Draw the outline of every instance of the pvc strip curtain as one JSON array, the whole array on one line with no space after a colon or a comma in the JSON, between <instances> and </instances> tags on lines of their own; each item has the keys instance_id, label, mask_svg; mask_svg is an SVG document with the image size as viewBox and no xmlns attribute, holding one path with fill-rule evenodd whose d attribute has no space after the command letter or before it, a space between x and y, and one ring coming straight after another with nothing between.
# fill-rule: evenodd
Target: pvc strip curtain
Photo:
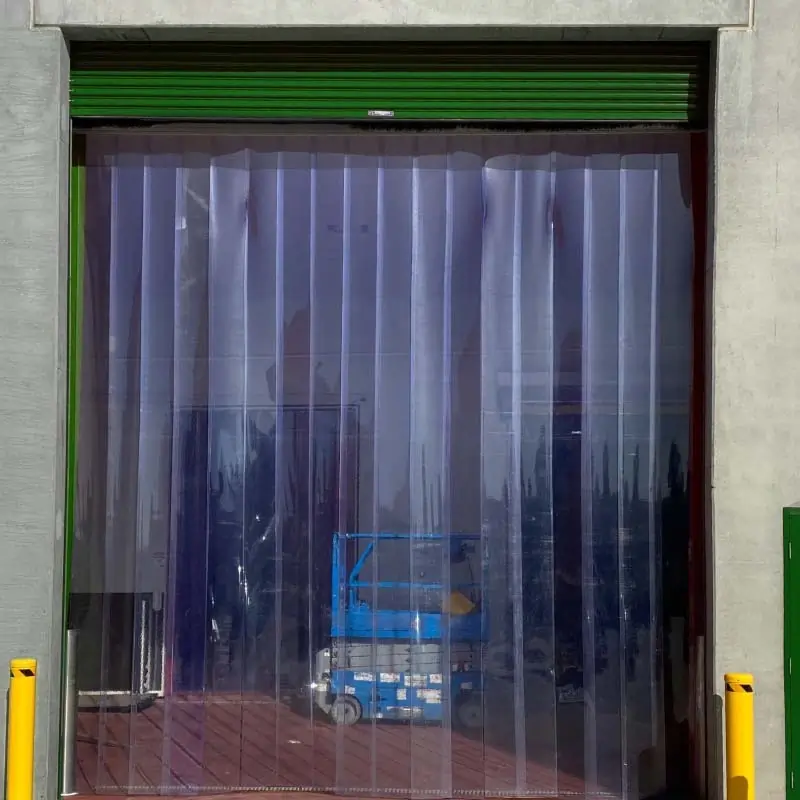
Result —
<instances>
[{"instance_id":1,"label":"pvc strip curtain","mask_svg":"<svg viewBox=\"0 0 800 800\"><path fill-rule=\"evenodd\" d=\"M686 135L360 134L252 137L89 134L78 503L70 624L80 628L79 782L102 794L281 788L397 796L648 796L668 785L665 724L679 713L684 658L665 621L666 550L686 559L686 518L668 512L670 499L684 492L689 420L693 236Z\"/></svg>"}]
</instances>

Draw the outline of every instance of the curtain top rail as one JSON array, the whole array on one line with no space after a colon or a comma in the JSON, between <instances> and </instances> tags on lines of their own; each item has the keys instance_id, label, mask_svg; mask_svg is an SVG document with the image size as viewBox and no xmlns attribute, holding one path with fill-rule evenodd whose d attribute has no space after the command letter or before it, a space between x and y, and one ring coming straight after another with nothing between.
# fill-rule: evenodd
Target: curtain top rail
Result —
<instances>
[{"instance_id":1,"label":"curtain top rail","mask_svg":"<svg viewBox=\"0 0 800 800\"><path fill-rule=\"evenodd\" d=\"M400 125L396 123L344 123L340 124L320 123L291 123L269 122L254 125L243 123L175 123L150 125L146 124L136 125L129 122L123 124L82 124L73 126L74 133L95 135L132 136L154 135L171 137L206 136L230 138L273 137L298 138L351 135L359 133L406 137L411 134L453 136L530 136L534 137L604 135L623 136L649 134L672 135L690 130L684 126L663 123L602 126L598 125L575 127L547 127L506 124L499 126L469 124L449 126L441 123L427 125L415 123Z\"/></svg>"}]
</instances>

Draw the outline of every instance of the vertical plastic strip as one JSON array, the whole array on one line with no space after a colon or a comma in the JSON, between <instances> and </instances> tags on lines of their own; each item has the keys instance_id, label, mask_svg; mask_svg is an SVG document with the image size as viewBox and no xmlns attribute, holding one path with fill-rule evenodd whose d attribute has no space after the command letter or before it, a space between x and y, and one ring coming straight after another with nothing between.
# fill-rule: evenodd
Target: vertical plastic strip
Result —
<instances>
[{"instance_id":1,"label":"vertical plastic strip","mask_svg":"<svg viewBox=\"0 0 800 800\"><path fill-rule=\"evenodd\" d=\"M452 361L453 357L452 330L453 259L455 214L454 179L451 150L447 148L445 167L445 233L442 317L441 378L442 392L441 415L441 462L439 468L440 479L441 515L439 529L443 538L441 550L442 600L444 604L451 595L451 565L449 537L462 531L452 531L451 427L452 423ZM440 702L442 707L440 755L440 774L438 790L443 797L452 797L453 785L452 762L452 680L452 651L450 618L443 614L441 654L439 666L442 677Z\"/></svg>"},{"instance_id":2,"label":"vertical plastic strip","mask_svg":"<svg viewBox=\"0 0 800 800\"><path fill-rule=\"evenodd\" d=\"M226 567L235 578L230 640L230 661L225 689L232 707L224 708L217 701L212 708L215 728L225 711L225 722L232 733L229 746L235 753L228 757L226 749L219 749L229 760L238 786L249 787L255 782L245 758L243 745L249 705L245 703L245 685L249 672L248 636L252 595L250 580L253 576L248 559L247 491L251 448L248 411L248 313L247 288L249 284L250 162L249 149L244 142L233 157L226 157L219 170L219 191L212 209L213 216L223 218L214 225L220 240L215 243L214 275L225 278L224 288L215 283L223 299L219 303L226 328L223 338L227 345L220 360L226 384L220 405L233 445L233 451L226 459L229 471L230 502L219 499L219 511L230 509L230 528L235 544L226 555Z\"/></svg>"},{"instance_id":3,"label":"vertical plastic strip","mask_svg":"<svg viewBox=\"0 0 800 800\"><path fill-rule=\"evenodd\" d=\"M316 383L317 355L316 351L317 335L318 291L317 258L318 191L317 175L318 169L318 155L312 152L309 165L309 338L308 371L309 391L308 401L307 502L307 561L306 578L308 583L307 624L307 640L308 663L307 686L312 687L317 679L315 668L316 662L314 643L314 609L318 604L329 603L329 598L315 597L314 587L315 563L314 537L316 532L317 503L316 474L317 466L315 433L316 427ZM315 717L319 716L319 710L315 707L313 691L309 691L308 704L310 747L313 755L316 746ZM316 759L311 764L311 786L317 786Z\"/></svg>"},{"instance_id":4,"label":"vertical plastic strip","mask_svg":"<svg viewBox=\"0 0 800 800\"><path fill-rule=\"evenodd\" d=\"M488 587L484 592L488 614L486 634L487 660L483 674L484 714L483 723L486 761L490 764L498 747L508 754L494 770L486 771L484 778L485 791L489 794L515 793L518 779L519 743L515 706L516 678L515 630L519 589L512 585L518 520L519 479L520 471L518 445L521 404L521 365L514 306L520 301L514 292L516 263L514 253L518 243L515 228L517 217L515 206L517 166L517 157L504 155L487 161L483 169L484 221L482 257L481 312L482 339L481 350L481 411L483 424L481 445L483 510L482 523L486 528L487 546L484 552Z\"/></svg>"},{"instance_id":5,"label":"vertical plastic strip","mask_svg":"<svg viewBox=\"0 0 800 800\"><path fill-rule=\"evenodd\" d=\"M594 296L593 292L594 272L592 175L591 156L585 156L583 173L583 280L582 293L583 333L582 362L581 483L580 490L582 521L582 553L583 651L584 738L584 776L587 796L599 792L598 777L598 755L596 669L597 634L595 628L595 567L594 520L592 500L593 476L593 417L596 412L593 406L593 381L594 353L591 348L591 338L594 324L593 313Z\"/></svg>"},{"instance_id":6,"label":"vertical plastic strip","mask_svg":"<svg viewBox=\"0 0 800 800\"><path fill-rule=\"evenodd\" d=\"M242 443L241 462L242 487L241 504L241 534L240 553L243 585L240 589L240 596L245 598L245 608L240 610L243 620L241 635L241 656L239 682L239 780L242 785L253 785L255 779L246 771L245 750L244 746L246 729L251 727L246 714L245 689L250 673L248 663L255 654L249 651L250 630L254 622L250 619L251 570L248 548L248 482L253 446L249 414L249 308L248 297L250 282L250 229L253 206L251 201L252 189L252 169L250 148L245 147L244 152L243 205L243 230L241 234L242 246L241 260L242 266L241 295L240 299L242 312L241 352L241 439Z\"/></svg>"},{"instance_id":7,"label":"vertical plastic strip","mask_svg":"<svg viewBox=\"0 0 800 800\"><path fill-rule=\"evenodd\" d=\"M411 531L409 563L413 642L410 672L413 678L408 690L408 701L412 709L410 728L412 793L438 793L442 753L436 747L442 743L430 735L422 718L433 704L441 714L441 683L431 687L435 673L441 675L444 645L442 629L436 634L430 625L445 626L449 624L448 615L440 613L445 606L441 569L444 549L449 550L449 533L442 526L441 426L449 424L449 416L442 420L442 335L444 304L443 289L445 265L440 260L446 249L446 224L436 224L446 203L446 161L439 155L415 156L412 177L411 392L411 448L410 467Z\"/></svg>"},{"instance_id":8,"label":"vertical plastic strip","mask_svg":"<svg viewBox=\"0 0 800 800\"><path fill-rule=\"evenodd\" d=\"M118 485L116 478L111 472L110 461L118 459L118 454L111 452L110 442L113 430L112 413L112 398L116 399L112 383L114 350L112 345L114 341L113 328L115 319L119 314L117 293L115 289L115 278L118 272L116 255L119 224L118 201L119 167L117 159L112 159L110 167L110 216L108 281L109 285L108 326L108 359L107 386L108 408L105 462L105 525L106 537L104 542L103 563L104 590L101 602L100 659L97 749L97 767L96 771L98 786L102 790L112 788L112 780L105 766L105 750L108 745L107 688L109 654L108 649L109 623L111 611L109 569L108 570L110 541L109 533L114 531L112 494Z\"/></svg>"},{"instance_id":9,"label":"vertical plastic strip","mask_svg":"<svg viewBox=\"0 0 800 800\"><path fill-rule=\"evenodd\" d=\"M111 756L107 761L111 785L125 786L129 792L142 783L131 746L131 730L136 714L129 716L125 723L128 731L111 730L116 716L108 717L109 711L120 702L120 692L127 693L130 709L136 708L138 685L138 598L136 593L139 574L139 543L137 539L136 522L139 491L139 431L141 424L141 378L137 363L141 358L142 291L141 272L143 254L144 190L144 159L139 155L122 154L116 157L112 170L112 224L109 274L110 298L108 340L108 431L106 477L107 483L104 576L103 610L104 624L101 663L102 696L100 718L105 728L99 739L107 734L114 747L123 736L128 740L126 777L122 779L122 770ZM127 620L122 616L121 596L131 599L132 607L124 609ZM121 639L129 649L127 653L113 652ZM122 629L128 636L116 637L126 620L131 625ZM124 678L121 668L129 663L129 670Z\"/></svg>"},{"instance_id":10,"label":"vertical plastic strip","mask_svg":"<svg viewBox=\"0 0 800 800\"><path fill-rule=\"evenodd\" d=\"M592 634L583 645L593 649L585 658L591 659L592 672L584 677L593 694L596 752L594 756L597 790L616 794L620 787L620 719L611 710L618 706L620 693L619 622L619 590L616 539L622 524L617 517L619 486L616 473L618 432L618 365L621 333L618 328L619 264L618 173L619 157L612 154L595 154L590 155L590 191L586 191L586 202L591 203L591 234L585 237L585 248L590 248L591 270L584 277L583 383L583 435L584 503L591 504L591 549L585 555L584 581L592 579L591 585L583 584L584 597L590 594L593 614Z\"/></svg>"},{"instance_id":11,"label":"vertical plastic strip","mask_svg":"<svg viewBox=\"0 0 800 800\"><path fill-rule=\"evenodd\" d=\"M143 190L143 230L140 368L139 491L137 518L140 563L137 572L137 621L136 641L141 643L138 661L143 700L151 700L164 686L164 597L168 580L164 555L169 549L170 518L164 510L169 508L171 459L165 450L164 424L172 415L173 409L175 304L174 294L175 180L177 160L173 154L154 153L145 156L146 175ZM148 747L153 725L148 715L138 711L132 718L140 769L147 787L159 787L161 776Z\"/></svg>"},{"instance_id":12,"label":"vertical plastic strip","mask_svg":"<svg viewBox=\"0 0 800 800\"><path fill-rule=\"evenodd\" d=\"M371 658L373 686L372 697L378 698L381 663L378 648L378 623L379 606L378 583L382 574L378 542L378 533L381 529L380 483L381 475L381 453L383 417L381 409L384 349L385 262L384 253L386 231L385 160L382 156L378 158L376 195L377 215L376 248L375 315L373 435L372 537L372 580L371 603L372 619ZM373 792L378 792L378 764L380 756L377 741L378 718L374 707L371 711L370 769L370 786Z\"/></svg>"},{"instance_id":13,"label":"vertical plastic strip","mask_svg":"<svg viewBox=\"0 0 800 800\"><path fill-rule=\"evenodd\" d=\"M619 328L618 356L617 433L617 534L616 539L617 559L619 646L620 715L621 747L620 775L621 781L621 800L628 800L628 766L626 762L628 750L628 687L627 683L628 637L627 624L628 610L624 572L628 513L626 506L625 457L625 392L627 376L626 364L627 308L628 255L627 251L628 201L626 157L622 157L619 174L620 186L618 300Z\"/></svg>"},{"instance_id":14,"label":"vertical plastic strip","mask_svg":"<svg viewBox=\"0 0 800 800\"><path fill-rule=\"evenodd\" d=\"M555 243L556 152L552 148L549 159L549 182L547 231L548 235L547 264L547 299L548 321L546 345L547 349L547 427L545 440L546 458L545 474L547 483L546 496L548 521L547 526L547 549L545 553L549 563L550 613L550 653L555 654L556 638L555 559L555 536L554 519L555 515L553 485L553 438L555 409L554 398L556 362L555 357ZM553 718L554 782L553 792L559 793L560 779L558 745L559 740L558 709L558 689L555 669L551 668L551 678Z\"/></svg>"},{"instance_id":15,"label":"vertical plastic strip","mask_svg":"<svg viewBox=\"0 0 800 800\"><path fill-rule=\"evenodd\" d=\"M211 669L211 690L236 696L234 667L241 662L241 640L236 635L235 619L242 611L237 606L242 577L235 541L242 536L241 485L244 451L239 418L243 383L241 354L243 337L240 281L244 277L241 262L243 248L242 154L213 154L211 158L209 192L209 438L210 445L209 479L209 585L212 591L213 608L211 621L218 634L213 645L213 665ZM228 753L214 774L225 783L232 774L235 757ZM214 730L211 719L216 717L216 697L208 696L208 734Z\"/></svg>"},{"instance_id":16,"label":"vertical plastic strip","mask_svg":"<svg viewBox=\"0 0 800 800\"><path fill-rule=\"evenodd\" d=\"M146 704L165 689L165 647L164 630L168 568L164 555L168 552L171 532L169 508L171 472L171 447L165 440L165 430L170 431L173 412L175 303L174 292L174 253L176 201L175 178L180 161L176 154L159 152L148 156L150 173L149 199L143 208L150 219L142 279L142 309L147 311L147 320L142 323L142 359L147 361L149 369L141 371L142 398L140 442L139 448L146 493L139 503L144 529L143 536L145 564L141 573L140 589L144 595L140 604L144 629L139 633L147 649L141 660ZM153 722L149 714L140 712L137 717L137 736L143 765L147 760L147 770L142 770L148 785L156 788L161 784L160 769L149 745Z\"/></svg>"},{"instance_id":17,"label":"vertical plastic strip","mask_svg":"<svg viewBox=\"0 0 800 800\"><path fill-rule=\"evenodd\" d=\"M690 706L688 743L693 754L690 775L692 789L698 793L705 790L709 776L708 759L712 756L705 734L707 727L707 705L700 699L707 697L707 681L714 678L706 666L706 645L709 635L706 598L709 584L706 568L706 558L710 550L707 538L706 504L707 492L707 400L708 330L706 321L710 306L708 292L710 281L707 276L709 210L709 134L703 132L690 134L676 149L678 163L688 166L692 196L691 206L687 209L685 200L681 205L692 241L693 258L682 266L691 274L690 339L686 347L692 359L688 390L689 400L688 462L691 466L686 477L686 490L689 500L688 586L689 602L688 622L689 656L692 662L689 679L693 698ZM686 167L681 166L679 174L685 176Z\"/></svg>"},{"instance_id":18,"label":"vertical plastic strip","mask_svg":"<svg viewBox=\"0 0 800 800\"><path fill-rule=\"evenodd\" d=\"M486 680L487 668L489 663L488 648L490 633L489 572L490 528L487 521L488 508L486 487L487 471L485 445L487 429L485 360L487 344L489 340L486 320L487 300L485 265L485 222L487 210L487 192L485 166L481 171L481 208L483 217L481 268L479 362L480 383L479 394L479 410L480 414L479 431L479 485L480 561L481 631L478 667L482 680ZM482 772L480 784L476 788L476 794L486 794L488 787L486 771L487 757L486 724L488 713L487 693L484 689L481 693L481 713L480 748Z\"/></svg>"},{"instance_id":19,"label":"vertical plastic strip","mask_svg":"<svg viewBox=\"0 0 800 800\"><path fill-rule=\"evenodd\" d=\"M145 490L148 479L153 477L152 465L147 463L146 452L148 445L147 417L151 400L147 388L153 376L149 373L153 367L150 349L151 306L154 299L150 291L152 275L151 255L152 239L152 193L153 171L150 155L138 156L136 166L142 169L142 241L140 275L138 367L139 396L138 400L137 451L138 457L134 466L136 477L136 507L134 517L134 545L132 575L133 610L131 676L131 706L128 731L128 781L129 791L141 790L139 774L137 739L136 731L139 716L137 706L146 681L146 623L147 605L141 584L143 580L141 559L147 558L149 526L150 498ZM146 784L147 775L142 774Z\"/></svg>"},{"instance_id":20,"label":"vertical plastic strip","mask_svg":"<svg viewBox=\"0 0 800 800\"><path fill-rule=\"evenodd\" d=\"M179 510L171 521L174 552L176 556L175 575L168 581L173 595L167 603L172 609L171 630L173 657L168 669L180 690L190 689L199 693L189 704L181 697L171 699L167 713L172 721L168 754L187 783L211 790L219 784L208 765L212 751L206 736L206 693L209 689L208 659L210 650L207 632L211 617L209 581L210 505L208 482L211 446L211 389L208 365L212 341L210 333L210 252L209 239L210 155L201 150L184 154L180 181L176 181L176 222L175 261L176 279L174 284L176 324L174 378L174 427L179 433L179 443L174 449L172 497ZM204 476L202 481L195 479L198 472Z\"/></svg>"},{"instance_id":21,"label":"vertical plastic strip","mask_svg":"<svg viewBox=\"0 0 800 800\"><path fill-rule=\"evenodd\" d=\"M659 224L662 162L661 156L654 154L653 177L652 245L650 300L649 389L648 427L649 455L647 467L648 497L649 622L649 661L651 729L650 734L650 745L654 748L658 747L660 737L659 724L662 701L659 697L663 686L659 655L660 645L658 632L661 615L661 587L659 579L661 564L659 541L660 537L660 526L658 521L660 498L658 479L659 435L659 410L660 326L658 310L660 281L660 228Z\"/></svg>"},{"instance_id":22,"label":"vertical plastic strip","mask_svg":"<svg viewBox=\"0 0 800 800\"><path fill-rule=\"evenodd\" d=\"M283 710L274 704L273 669L279 658L275 604L281 589L275 582L276 512L282 507L276 500L275 485L281 465L275 462L275 434L281 424L275 398L276 374L281 365L275 363L275 246L277 211L276 184L276 152L263 154L244 140L244 160L236 166L236 203L226 203L216 210L222 215L234 213L242 222L244 241L241 256L247 289L236 302L242 313L241 356L246 350L247 358L242 358L242 396L233 400L246 424L243 442L242 551L236 603L243 626L241 651L243 655L239 685L241 711L237 716L232 705L222 705L216 710L230 731L240 724L242 782L245 788L279 785L276 770L277 745L274 736L275 717Z\"/></svg>"},{"instance_id":23,"label":"vertical plastic strip","mask_svg":"<svg viewBox=\"0 0 800 800\"><path fill-rule=\"evenodd\" d=\"M218 252L225 237L225 216L219 212L232 201L226 194L222 181L225 168L224 155L211 147L208 170L209 187L208 248L208 455L206 573L209 588L207 617L217 638L206 636L204 665L206 678L202 700L200 729L204 744L204 768L215 784L227 785L229 775L231 785L235 785L232 755L225 765L220 763L217 737L213 722L216 693L229 687L225 667L233 658L232 621L223 598L219 597L219 574L224 581L225 555L219 556L220 543L219 499L230 493L236 442L230 443L229 419L225 407L239 392L235 382L232 387L227 373L233 325L235 317L222 269L236 265L224 264L226 258Z\"/></svg>"},{"instance_id":24,"label":"vertical plastic strip","mask_svg":"<svg viewBox=\"0 0 800 800\"><path fill-rule=\"evenodd\" d=\"M521 473L522 455L522 388L523 372L522 349L522 242L524 213L523 204L521 157L517 155L514 171L513 196L513 232L511 285L512 299L511 319L512 335L512 384L511 417L512 432L509 498L509 545L511 565L512 633L515 769L516 792L522 796L527 792L527 753L525 715L525 686L522 594L523 590L522 553L522 477Z\"/></svg>"},{"instance_id":25,"label":"vertical plastic strip","mask_svg":"<svg viewBox=\"0 0 800 800\"><path fill-rule=\"evenodd\" d=\"M69 192L69 254L67 300L67 397L64 535L62 606L63 631L61 649L62 654L61 709L64 705L67 679L64 669L67 644L67 631L71 625L70 611L73 547L75 535L78 458L79 413L83 340L83 305L85 254L85 220L86 196L85 139L73 133L73 146ZM59 742L59 776L64 774L64 746ZM64 786L59 786L59 793L64 792Z\"/></svg>"},{"instance_id":26,"label":"vertical plastic strip","mask_svg":"<svg viewBox=\"0 0 800 800\"><path fill-rule=\"evenodd\" d=\"M156 294L156 305L151 314L157 324L151 338L154 358L159 366L156 370L157 380L153 389L157 401L148 412L148 421L153 437L146 450L155 474L151 491L153 506L161 511L155 520L151 519L149 529L150 560L152 576L149 586L150 604L148 623L149 654L146 663L147 672L146 679L151 698L163 692L165 684L164 661L165 648L164 633L165 598L168 565L163 558L169 547L170 529L169 509L171 461L169 445L165 446L165 420L170 419L174 407L172 394L174 362L173 339L175 326L174 299L175 177L178 160L174 153L153 156L156 173L156 185L152 191L158 201L158 211L154 212L158 224L151 254L152 266L158 284L150 289ZM143 730L149 730L151 722L142 716ZM154 778L154 786L160 786L160 778ZM151 774L155 775L157 768L153 768Z\"/></svg>"},{"instance_id":27,"label":"vertical plastic strip","mask_svg":"<svg viewBox=\"0 0 800 800\"><path fill-rule=\"evenodd\" d=\"M411 185L411 312L409 377L410 393L409 489L410 499L410 534L408 547L409 579L409 601L408 608L411 613L413 635L410 640L408 669L412 677L420 673L419 655L421 642L419 609L420 597L414 579L417 574L415 537L424 532L425 506L425 464L424 447L421 437L417 392L422 379L420 375L421 298L420 294L423 284L421 276L421 197L421 171L419 155L413 157ZM412 716L409 721L409 792L412 798L417 796L423 787L418 786L420 769L417 764L416 725ZM409 702L415 689L412 681L407 689Z\"/></svg>"},{"instance_id":28,"label":"vertical plastic strip","mask_svg":"<svg viewBox=\"0 0 800 800\"><path fill-rule=\"evenodd\" d=\"M208 187L208 199L205 205L206 216L202 219L204 226L205 263L203 308L198 322L205 347L197 361L196 368L203 373L205 425L201 432L205 435L205 443L199 431L198 439L204 447L206 473L210 479L213 468L213 456L214 406L211 361L215 344L212 323L212 252L211 248L213 216L213 153L209 151L203 155L202 172L203 188ZM200 663L200 674L202 678L200 699L191 705L177 707L182 711L179 718L185 726L188 718L195 726L201 769L202 787L216 787L219 781L209 764L213 753L209 740L207 725L209 715L208 702L215 687L209 656L215 655L207 634L204 630ZM200 534L204 536L201 543L203 582L207 587L211 580L212 551L211 546L213 532L210 480L202 487L204 524ZM202 622L205 628L212 620L214 611L210 591L204 590L203 595L203 608ZM201 204L203 197L187 185L187 191L196 204ZM199 704L199 710L195 715L194 710ZM193 406L193 396L189 407Z\"/></svg>"},{"instance_id":29,"label":"vertical plastic strip","mask_svg":"<svg viewBox=\"0 0 800 800\"><path fill-rule=\"evenodd\" d=\"M281 775L280 753L281 731L280 727L282 626L283 570L283 540L285 520L285 448L286 426L284 403L285 304L284 245L285 222L284 215L284 183L283 154L279 152L276 167L275 196L276 209L275 220L275 412L275 496L274 503L275 525L275 642L275 745L274 760L276 774Z\"/></svg>"},{"instance_id":30,"label":"vertical plastic strip","mask_svg":"<svg viewBox=\"0 0 800 800\"><path fill-rule=\"evenodd\" d=\"M653 625L653 617L659 604L655 571L657 554L651 526L657 522L652 505L653 463L655 422L653 416L656 400L654 370L658 365L653 314L657 275L654 262L654 193L657 189L654 156L648 146L643 152L627 155L626 280L624 340L626 344L626 378L624 384L623 412L626 423L625 437L626 517L623 524L625 553L624 574L625 607L628 613L627 704L628 716L626 722L627 751L623 751L623 761L629 771L628 792L648 795L664 783L659 774L660 755L651 738L659 706L653 696L652 682L656 680L655 647L657 632Z\"/></svg>"},{"instance_id":31,"label":"vertical plastic strip","mask_svg":"<svg viewBox=\"0 0 800 800\"><path fill-rule=\"evenodd\" d=\"M163 721L161 750L162 770L161 785L171 786L174 715L173 680L176 663L176 640L178 548L178 528L181 503L183 472L180 468L184 432L180 410L183 393L181 389L182 367L185 358L182 345L182 300L181 288L183 280L182 264L188 230L186 202L187 176L182 164L175 170L175 206L173 252L173 314L172 361L171 456L169 499L169 527L168 531L166 595L164 605L164 679ZM193 776L185 776L190 784Z\"/></svg>"},{"instance_id":32,"label":"vertical plastic strip","mask_svg":"<svg viewBox=\"0 0 800 800\"><path fill-rule=\"evenodd\" d=\"M340 377L338 448L338 495L337 512L338 518L337 531L341 534L348 533L348 516L347 512L348 496L348 431L350 339L352 280L350 251L351 243L351 198L352 188L351 157L345 154L343 168L342 224L342 252L341 263L342 285ZM346 782L343 777L351 773L345 741L345 726L339 725L336 731L337 742L336 763L336 789L349 789L349 777ZM337 668L342 671L350 665L347 650L350 643L345 630L343 607L343 587L339 587L340 597L339 635L337 645ZM339 554L342 579L346 581L351 567L349 549L341 538Z\"/></svg>"}]
</instances>

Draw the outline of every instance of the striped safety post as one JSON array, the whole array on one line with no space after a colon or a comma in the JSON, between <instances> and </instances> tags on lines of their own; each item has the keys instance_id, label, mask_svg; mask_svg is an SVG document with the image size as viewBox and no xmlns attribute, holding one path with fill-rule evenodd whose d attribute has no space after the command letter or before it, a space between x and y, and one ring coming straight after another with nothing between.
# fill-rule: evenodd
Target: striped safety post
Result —
<instances>
[{"instance_id":1,"label":"striped safety post","mask_svg":"<svg viewBox=\"0 0 800 800\"><path fill-rule=\"evenodd\" d=\"M724 676L725 686L726 775L726 800L754 800L755 791L754 714L754 683L752 674L740 673L729 673Z\"/></svg>"},{"instance_id":2,"label":"striped safety post","mask_svg":"<svg viewBox=\"0 0 800 800\"><path fill-rule=\"evenodd\" d=\"M8 721L6 747L6 800L32 800L34 779L34 745L36 684L37 664L36 659L11 659L8 699Z\"/></svg>"}]
</instances>

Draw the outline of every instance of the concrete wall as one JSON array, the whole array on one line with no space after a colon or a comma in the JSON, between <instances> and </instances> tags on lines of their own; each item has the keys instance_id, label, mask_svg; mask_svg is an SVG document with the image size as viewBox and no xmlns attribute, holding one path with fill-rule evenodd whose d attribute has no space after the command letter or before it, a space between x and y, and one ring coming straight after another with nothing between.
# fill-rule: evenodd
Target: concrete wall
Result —
<instances>
[{"instance_id":1,"label":"concrete wall","mask_svg":"<svg viewBox=\"0 0 800 800\"><path fill-rule=\"evenodd\" d=\"M26 0L7 0L0 4L0 81L4 87L0 104L0 405L0 661L4 667L12 657L36 657L39 661L37 719L38 732L36 766L38 797L56 797L60 668L61 594L64 451L65 349L68 117L65 111L68 69L66 49L59 30L30 30L30 6ZM0 725L0 746L4 747L5 725Z\"/></svg>"},{"instance_id":2,"label":"concrete wall","mask_svg":"<svg viewBox=\"0 0 800 800\"><path fill-rule=\"evenodd\" d=\"M480 0L277 0L265 4L248 0L33 0L35 22L40 25L138 27L173 26L217 26L238 27L261 26L385 26L404 25L427 26L623 26L705 26L744 25L748 24L750 0L502 0L492 3Z\"/></svg>"},{"instance_id":3,"label":"concrete wall","mask_svg":"<svg viewBox=\"0 0 800 800\"><path fill-rule=\"evenodd\" d=\"M800 4L795 0L758 0L753 31L722 31L719 37L715 170L716 229L713 266L712 339L712 505L716 675L728 670L753 671L757 679L757 794L764 799L784 797L781 507L800 498L800 53Z\"/></svg>"},{"instance_id":4,"label":"concrete wall","mask_svg":"<svg viewBox=\"0 0 800 800\"><path fill-rule=\"evenodd\" d=\"M720 27L713 169L714 227L710 331L711 423L710 431L712 562L714 619L712 676L729 669L755 671L757 683L758 796L777 800L784 795L782 655L781 506L800 498L800 371L794 367L800 350L800 25L799 0L758 0L754 10L747 0L398 0L281 0L265 5L247 0L32 0L0 0L0 79L5 87L0 110L0 255L0 528L3 613L0 619L0 661L22 654L40 658L38 796L54 798L56 781L58 634L60 619L63 456L67 134L66 97L67 56L58 30L30 30L31 14L37 26L104 27L324 25L377 26L517 26L523 36L528 26L659 26L658 35L670 35L670 27Z\"/></svg>"}]
</instances>

